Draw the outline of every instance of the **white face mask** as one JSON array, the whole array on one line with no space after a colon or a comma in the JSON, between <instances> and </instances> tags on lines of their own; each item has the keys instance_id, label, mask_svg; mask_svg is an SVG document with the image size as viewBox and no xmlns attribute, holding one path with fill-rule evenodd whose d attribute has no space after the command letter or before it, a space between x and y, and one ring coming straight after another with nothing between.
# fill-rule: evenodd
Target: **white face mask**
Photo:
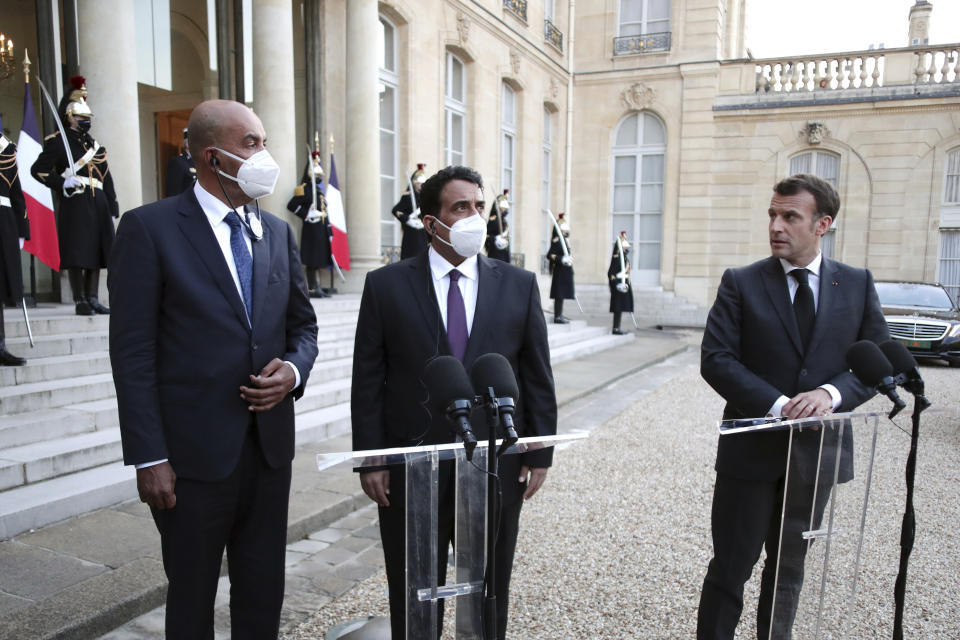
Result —
<instances>
[{"instance_id":1,"label":"white face mask","mask_svg":"<svg viewBox=\"0 0 960 640\"><path fill-rule=\"evenodd\" d=\"M273 191L279 175L280 169L268 150L264 149L245 159L221 149L213 147L222 153L242 163L236 177L228 175L218 168L219 174L238 183L241 189L248 197L255 199L270 195Z\"/></svg>"},{"instance_id":2,"label":"white face mask","mask_svg":"<svg viewBox=\"0 0 960 640\"><path fill-rule=\"evenodd\" d=\"M439 234L435 234L440 241L452 247L457 254L465 258L470 258L477 255L484 244L486 237L486 230L487 224L481 215L477 214L458 220L451 228L436 218L436 223L449 230L450 242L444 240Z\"/></svg>"}]
</instances>

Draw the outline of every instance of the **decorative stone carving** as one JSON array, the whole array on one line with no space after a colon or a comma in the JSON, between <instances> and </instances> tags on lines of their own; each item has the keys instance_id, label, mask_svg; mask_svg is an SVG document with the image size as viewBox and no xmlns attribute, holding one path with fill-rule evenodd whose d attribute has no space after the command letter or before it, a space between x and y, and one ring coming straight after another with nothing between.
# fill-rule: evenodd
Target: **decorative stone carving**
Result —
<instances>
[{"instance_id":1,"label":"decorative stone carving","mask_svg":"<svg viewBox=\"0 0 960 640\"><path fill-rule=\"evenodd\" d=\"M520 67L521 57L519 51L512 49L510 51L510 65L514 76L519 75L520 71Z\"/></svg>"},{"instance_id":2,"label":"decorative stone carving","mask_svg":"<svg viewBox=\"0 0 960 640\"><path fill-rule=\"evenodd\" d=\"M465 44L468 40L471 21L462 11L457 13L457 28L459 35L460 41Z\"/></svg>"},{"instance_id":3,"label":"decorative stone carving","mask_svg":"<svg viewBox=\"0 0 960 640\"><path fill-rule=\"evenodd\" d=\"M809 145L814 145L820 144L825 136L829 135L829 132L823 123L815 122L808 122L803 130L801 130L801 135Z\"/></svg>"},{"instance_id":4,"label":"decorative stone carving","mask_svg":"<svg viewBox=\"0 0 960 640\"><path fill-rule=\"evenodd\" d=\"M549 91L550 95L554 98L558 98L557 97L559 93L560 85L555 77L550 77Z\"/></svg>"},{"instance_id":5,"label":"decorative stone carving","mask_svg":"<svg viewBox=\"0 0 960 640\"><path fill-rule=\"evenodd\" d=\"M656 93L654 89L641 82L636 82L621 93L621 100L628 109L638 110L642 110L650 108L656 99Z\"/></svg>"}]
</instances>

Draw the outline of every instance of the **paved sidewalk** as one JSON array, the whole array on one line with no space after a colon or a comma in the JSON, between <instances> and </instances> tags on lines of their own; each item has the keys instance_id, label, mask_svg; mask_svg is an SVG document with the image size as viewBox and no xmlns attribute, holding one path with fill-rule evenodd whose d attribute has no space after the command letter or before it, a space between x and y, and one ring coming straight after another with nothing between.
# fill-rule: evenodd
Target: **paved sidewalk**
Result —
<instances>
[{"instance_id":1,"label":"paved sidewalk","mask_svg":"<svg viewBox=\"0 0 960 640\"><path fill-rule=\"evenodd\" d=\"M0 543L0 639L67 638L74 640L104 636L112 640L162 639L165 580L159 555L159 538L145 505L134 501L97 511ZM287 555L287 584L282 626L287 630L304 620L326 602L358 584L383 566L374 507L362 493L355 476L346 465L317 473L314 458L318 451L342 451L351 448L348 435L298 448L293 470ZM625 346L556 365L554 370L560 406L560 430L593 428L627 407L643 385L624 387L622 382L638 371L685 350L688 343L683 334L643 330ZM222 577L217 606L217 638L228 638L227 579Z\"/></svg>"}]
</instances>

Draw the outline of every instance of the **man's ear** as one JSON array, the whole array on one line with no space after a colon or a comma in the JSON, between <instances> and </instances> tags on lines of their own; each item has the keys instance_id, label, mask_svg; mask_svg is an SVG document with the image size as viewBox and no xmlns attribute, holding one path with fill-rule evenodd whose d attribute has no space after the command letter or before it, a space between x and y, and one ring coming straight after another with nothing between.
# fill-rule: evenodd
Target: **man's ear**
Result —
<instances>
[{"instance_id":1,"label":"man's ear","mask_svg":"<svg viewBox=\"0 0 960 640\"><path fill-rule=\"evenodd\" d=\"M829 230L834 219L830 216L825 215L817 219L815 232L818 237L824 236Z\"/></svg>"}]
</instances>

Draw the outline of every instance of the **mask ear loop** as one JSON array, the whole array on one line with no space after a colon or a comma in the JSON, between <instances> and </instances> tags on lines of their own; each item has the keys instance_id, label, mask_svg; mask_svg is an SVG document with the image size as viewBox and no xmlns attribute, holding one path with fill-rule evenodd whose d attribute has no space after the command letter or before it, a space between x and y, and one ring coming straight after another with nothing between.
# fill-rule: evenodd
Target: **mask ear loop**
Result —
<instances>
[{"instance_id":1,"label":"mask ear loop","mask_svg":"<svg viewBox=\"0 0 960 640\"><path fill-rule=\"evenodd\" d=\"M262 231L259 235L255 233L248 219L249 214L244 207L244 215L238 215L238 217L251 240L256 241L262 240L263 236ZM232 202L227 193L223 184L219 169L214 171L222 192L232 210L236 211L237 207ZM262 217L259 205L259 200L255 199L257 220L260 221L262 229ZM211 166L219 166L219 162L215 156L211 158Z\"/></svg>"}]
</instances>

